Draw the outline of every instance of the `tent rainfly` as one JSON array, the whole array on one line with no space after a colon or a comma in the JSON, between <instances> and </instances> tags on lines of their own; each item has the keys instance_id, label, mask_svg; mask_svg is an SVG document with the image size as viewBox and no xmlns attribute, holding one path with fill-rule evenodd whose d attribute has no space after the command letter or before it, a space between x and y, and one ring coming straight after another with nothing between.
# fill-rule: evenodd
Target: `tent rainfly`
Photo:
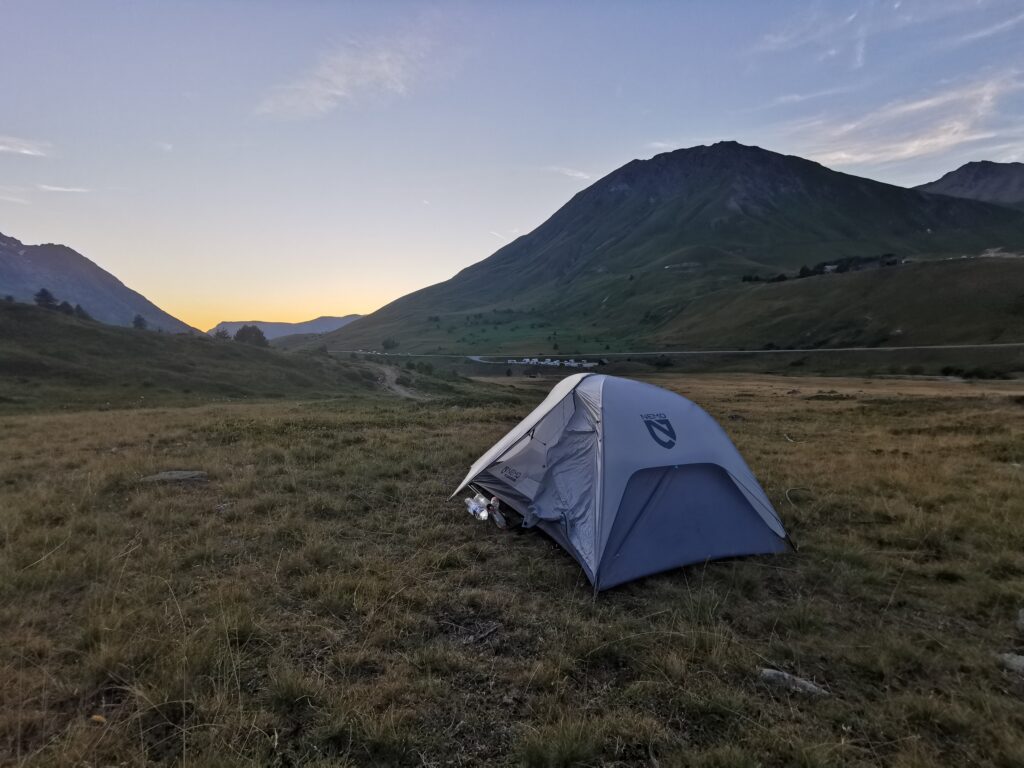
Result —
<instances>
[{"instance_id":1,"label":"tent rainfly","mask_svg":"<svg viewBox=\"0 0 1024 768\"><path fill-rule=\"evenodd\" d=\"M469 485L495 496L523 516L523 526L539 526L579 562L596 591L606 589L657 572L713 559L788 551L792 548L778 514L726 433L704 410L680 395L649 384L607 375L580 373L561 380L538 407L474 463L453 497Z\"/></svg>"}]
</instances>

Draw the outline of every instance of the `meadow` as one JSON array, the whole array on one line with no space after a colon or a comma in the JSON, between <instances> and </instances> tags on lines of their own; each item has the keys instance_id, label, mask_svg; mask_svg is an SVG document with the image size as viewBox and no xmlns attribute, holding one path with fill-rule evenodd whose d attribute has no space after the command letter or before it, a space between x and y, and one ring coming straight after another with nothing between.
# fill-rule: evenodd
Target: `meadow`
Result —
<instances>
[{"instance_id":1,"label":"meadow","mask_svg":"<svg viewBox=\"0 0 1024 768\"><path fill-rule=\"evenodd\" d=\"M0 412L0 764L16 765L791 766L1011 766L1024 764L1024 677L1001 667L997 654L1024 650L1024 429L1024 396L1019 383L664 373L644 377L689 396L719 419L765 487L800 549L792 555L712 563L676 570L594 596L578 565L539 531L504 531L472 519L449 495L473 460L530 410L553 381L506 377L412 400L369 390L337 398L57 411L45 408ZM814 698L769 687L757 674L765 666L811 679L830 693ZM209 481L167 485L140 480L168 468L203 470Z\"/></svg>"}]
</instances>

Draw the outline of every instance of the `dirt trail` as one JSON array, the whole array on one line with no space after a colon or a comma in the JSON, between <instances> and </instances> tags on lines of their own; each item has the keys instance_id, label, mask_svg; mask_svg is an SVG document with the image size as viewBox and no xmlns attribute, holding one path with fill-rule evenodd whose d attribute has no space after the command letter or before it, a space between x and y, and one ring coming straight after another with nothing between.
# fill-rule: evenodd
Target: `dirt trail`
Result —
<instances>
[{"instance_id":1,"label":"dirt trail","mask_svg":"<svg viewBox=\"0 0 1024 768\"><path fill-rule=\"evenodd\" d=\"M378 381L385 389L401 397L413 400L421 401L428 400L429 397L406 386L399 384L397 380L401 372L390 366L375 366L379 372Z\"/></svg>"}]
</instances>

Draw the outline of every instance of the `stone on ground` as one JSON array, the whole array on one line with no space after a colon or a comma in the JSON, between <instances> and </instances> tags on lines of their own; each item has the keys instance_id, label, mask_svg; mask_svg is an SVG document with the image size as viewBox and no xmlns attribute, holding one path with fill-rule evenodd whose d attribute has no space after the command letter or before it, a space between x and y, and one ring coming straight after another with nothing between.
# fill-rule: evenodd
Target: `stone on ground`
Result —
<instances>
[{"instance_id":1,"label":"stone on ground","mask_svg":"<svg viewBox=\"0 0 1024 768\"><path fill-rule=\"evenodd\" d=\"M762 681L779 688L790 691L815 696L828 696L830 692L810 681L782 671L768 668L762 668L759 673Z\"/></svg>"},{"instance_id":2,"label":"stone on ground","mask_svg":"<svg viewBox=\"0 0 1024 768\"><path fill-rule=\"evenodd\" d=\"M1001 666L1005 669L1024 676L1024 655L1009 653L998 654L998 658Z\"/></svg>"}]
</instances>

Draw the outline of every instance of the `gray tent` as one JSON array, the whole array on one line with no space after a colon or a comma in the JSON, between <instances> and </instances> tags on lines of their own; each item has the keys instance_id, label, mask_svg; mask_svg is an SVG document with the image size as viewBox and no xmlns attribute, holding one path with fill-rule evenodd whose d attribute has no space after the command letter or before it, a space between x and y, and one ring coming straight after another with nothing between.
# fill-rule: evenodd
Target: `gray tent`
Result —
<instances>
[{"instance_id":1,"label":"gray tent","mask_svg":"<svg viewBox=\"0 0 1024 768\"><path fill-rule=\"evenodd\" d=\"M497 497L524 517L524 526L538 526L574 556L597 591L671 568L718 558L789 551L788 537L770 501L725 432L704 410L683 397L653 385L613 376L583 373L565 378L553 388L547 399L477 461L455 493L471 485Z\"/></svg>"}]
</instances>

